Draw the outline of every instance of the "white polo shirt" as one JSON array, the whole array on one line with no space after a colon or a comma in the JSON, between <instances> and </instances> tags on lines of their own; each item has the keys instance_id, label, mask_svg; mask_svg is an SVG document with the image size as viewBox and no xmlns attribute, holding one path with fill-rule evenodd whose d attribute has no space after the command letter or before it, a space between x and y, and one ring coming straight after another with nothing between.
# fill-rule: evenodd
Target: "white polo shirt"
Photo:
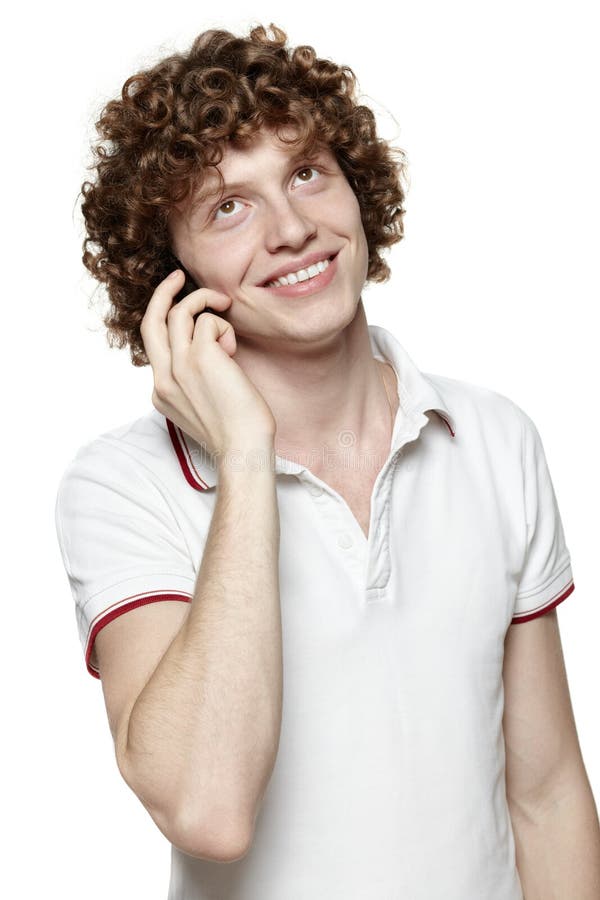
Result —
<instances>
[{"instance_id":1,"label":"white polo shirt","mask_svg":"<svg viewBox=\"0 0 600 900\"><path fill-rule=\"evenodd\" d=\"M284 693L281 739L276 764L259 812L252 846L245 857L227 865L194 858L173 847L169 900L505 900L523 900L505 791L502 670L504 640L508 627L546 613L574 591L570 557L540 437L532 420L510 399L489 389L447 377L421 373L389 330L369 325L373 355L390 363L397 374L400 402L389 454L374 484L368 540L342 497L299 462L276 457L276 479L280 521L280 595L283 633ZM56 529L76 608L78 628L89 672L99 678L93 639L109 621L139 605L164 600L190 602L215 503L217 468L199 445L153 409L149 413L84 445L67 467L57 492Z\"/></svg>"}]
</instances>

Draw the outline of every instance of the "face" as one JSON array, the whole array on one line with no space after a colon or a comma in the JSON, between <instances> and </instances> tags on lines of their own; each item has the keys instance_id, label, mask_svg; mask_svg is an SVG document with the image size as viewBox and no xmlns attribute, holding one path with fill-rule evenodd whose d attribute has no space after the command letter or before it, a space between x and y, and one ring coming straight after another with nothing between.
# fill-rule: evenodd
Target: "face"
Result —
<instances>
[{"instance_id":1,"label":"face","mask_svg":"<svg viewBox=\"0 0 600 900\"><path fill-rule=\"evenodd\" d=\"M211 169L193 202L170 210L169 229L172 250L199 287L211 288L232 297L231 306L222 315L233 325L238 341L249 340L256 346L268 348L331 338L354 319L366 277L368 265L368 249L357 199L330 149L324 148L310 159L279 140L272 131L262 130L245 149L227 146L219 167L225 182L222 195L218 175ZM330 260L322 274L306 279L316 271L306 268L320 260ZM269 281L292 272L288 286L271 286ZM301 269L297 283L294 276Z\"/></svg>"}]
</instances>

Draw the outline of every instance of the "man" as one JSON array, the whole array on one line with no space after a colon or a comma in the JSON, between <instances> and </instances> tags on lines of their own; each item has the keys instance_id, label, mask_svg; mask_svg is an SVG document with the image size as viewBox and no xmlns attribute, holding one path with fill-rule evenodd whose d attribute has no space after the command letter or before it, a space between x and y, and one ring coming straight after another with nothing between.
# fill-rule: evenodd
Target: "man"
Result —
<instances>
[{"instance_id":1,"label":"man","mask_svg":"<svg viewBox=\"0 0 600 900\"><path fill-rule=\"evenodd\" d=\"M593 900L600 884L600 828L573 721L555 609L574 590L570 558L540 438L532 420L511 400L485 388L420 372L393 335L367 322L360 292L377 271L377 192L368 179L391 171L373 134L366 141L352 97L327 105L333 66L300 49L283 59L281 31L271 43L259 28L245 42L221 31L199 36L190 55L165 61L106 112L105 134L118 142L111 169L105 167L83 205L89 232L103 248L117 325L135 346L136 248L166 247L180 267L159 281L136 324L154 376L153 412L82 447L63 477L57 500L57 531L74 596L89 670L101 679L120 772L174 848L169 900L212 897L452 900L520 900L524 897ZM207 165L193 191L174 197L153 227L126 218L144 202L164 211L161 179L179 157L151 156L155 130L181 124L182 109L204 110L187 139L206 154L201 124L220 129L218 165ZM339 137L306 142L301 119L308 108L316 118L329 114ZM251 87L256 105L272 102L275 112L259 121L247 96ZM282 85L295 119L290 122L280 111ZM148 125L145 144L134 116Z\"/></svg>"}]
</instances>

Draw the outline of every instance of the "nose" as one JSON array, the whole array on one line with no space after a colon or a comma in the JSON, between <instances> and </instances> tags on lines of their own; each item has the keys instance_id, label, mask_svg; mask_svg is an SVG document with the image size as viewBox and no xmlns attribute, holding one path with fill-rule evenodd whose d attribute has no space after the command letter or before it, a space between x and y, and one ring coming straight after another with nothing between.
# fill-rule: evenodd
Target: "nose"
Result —
<instances>
[{"instance_id":1,"label":"nose","mask_svg":"<svg viewBox=\"0 0 600 900\"><path fill-rule=\"evenodd\" d=\"M286 196L282 196L270 204L266 218L265 243L269 251L275 253L281 246L303 246L316 232L316 225L306 214L302 214L294 200Z\"/></svg>"}]
</instances>

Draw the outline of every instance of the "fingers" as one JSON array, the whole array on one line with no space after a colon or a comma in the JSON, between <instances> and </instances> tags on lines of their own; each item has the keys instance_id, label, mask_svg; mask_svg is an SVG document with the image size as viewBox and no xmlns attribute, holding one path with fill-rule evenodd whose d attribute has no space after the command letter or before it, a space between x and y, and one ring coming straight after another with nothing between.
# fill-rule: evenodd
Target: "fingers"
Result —
<instances>
[{"instance_id":1,"label":"fingers","mask_svg":"<svg viewBox=\"0 0 600 900\"><path fill-rule=\"evenodd\" d=\"M152 294L140 325L140 330L145 350L155 375L160 374L164 377L167 367L170 374L170 348L167 323L167 314L173 302L174 298L183 285L183 270L177 270L159 283Z\"/></svg>"},{"instance_id":2,"label":"fingers","mask_svg":"<svg viewBox=\"0 0 600 900\"><path fill-rule=\"evenodd\" d=\"M224 311L231 305L231 298L224 294L208 288L199 288L188 295L168 310L168 338L172 355L176 356L184 353L189 350L199 323L207 319L218 319L224 326L228 324L219 316L208 313L203 314L208 306L216 312ZM213 340L217 339L218 335L214 335ZM210 331L207 335L214 334ZM193 319L197 314L197 320ZM206 333L202 329L202 334Z\"/></svg>"},{"instance_id":3,"label":"fingers","mask_svg":"<svg viewBox=\"0 0 600 900\"><path fill-rule=\"evenodd\" d=\"M152 294L140 326L140 330L146 353L153 370L154 386L152 401L156 409L191 434L202 430L196 406L185 386L190 383L197 389L192 369L193 357L201 358L202 354L195 351L191 355L192 340L197 332L199 341L206 348L220 341L222 348L232 356L235 351L235 336L232 326L219 316L203 312L209 303L216 310L226 310L232 301L230 297L211 289L199 288L174 305L174 299L183 286L183 272L178 269L159 284ZM194 315L198 315L198 328L194 320Z\"/></svg>"},{"instance_id":4,"label":"fingers","mask_svg":"<svg viewBox=\"0 0 600 900\"><path fill-rule=\"evenodd\" d=\"M227 353L231 357L235 354L237 347L235 333L232 325L220 316L205 313L199 317L196 323L192 342L194 347L210 345L211 342L218 343Z\"/></svg>"},{"instance_id":5,"label":"fingers","mask_svg":"<svg viewBox=\"0 0 600 900\"><path fill-rule=\"evenodd\" d=\"M225 310L230 304L232 300L225 295L211 289L201 288L193 292L173 306L174 299L184 284L184 274L182 270L177 270L160 282L152 294L140 326L140 330L146 353L155 375L164 383L167 376L171 376L172 368L172 353L189 347L194 331L194 314L202 312L210 302L212 308Z\"/></svg>"}]
</instances>

